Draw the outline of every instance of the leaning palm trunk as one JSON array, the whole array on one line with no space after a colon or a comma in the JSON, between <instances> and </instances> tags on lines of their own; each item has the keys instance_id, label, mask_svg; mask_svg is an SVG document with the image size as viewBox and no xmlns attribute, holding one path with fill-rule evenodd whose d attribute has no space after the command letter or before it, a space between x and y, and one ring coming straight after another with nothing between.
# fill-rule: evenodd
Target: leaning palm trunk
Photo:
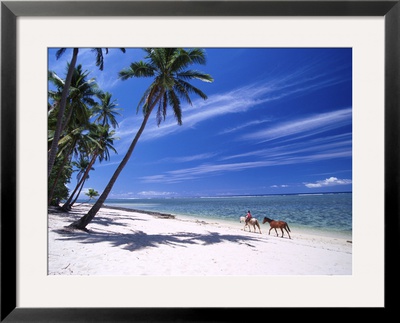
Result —
<instances>
[{"instance_id":1,"label":"leaning palm trunk","mask_svg":"<svg viewBox=\"0 0 400 323\"><path fill-rule=\"evenodd\" d=\"M114 173L106 187L103 192L88 213L78 220L69 225L69 227L76 229L87 231L86 227L93 219L104 203L112 189L117 179L124 168L128 162L133 152L138 141L144 130L153 109L155 105L155 102L147 112L138 131L127 152L123 159Z\"/></svg>"},{"instance_id":2,"label":"leaning palm trunk","mask_svg":"<svg viewBox=\"0 0 400 323\"><path fill-rule=\"evenodd\" d=\"M75 203L80 195L85 183L88 178L88 176L82 183L77 194L76 193L75 199L71 202L70 207L71 209Z\"/></svg>"},{"instance_id":3,"label":"leaning palm trunk","mask_svg":"<svg viewBox=\"0 0 400 323\"><path fill-rule=\"evenodd\" d=\"M87 168L86 168L85 172L80 180L77 184L73 192L70 196L69 198L62 207L63 210L68 211L71 207L71 202L73 199L80 186L84 184L83 183L86 179L90 171L98 156L98 155L99 154L95 153L92 158Z\"/></svg>"},{"instance_id":4,"label":"leaning palm trunk","mask_svg":"<svg viewBox=\"0 0 400 323\"><path fill-rule=\"evenodd\" d=\"M78 53L78 48L74 48L73 52L73 56L71 62L69 66L67 75L62 93L61 99L60 101L56 127L48 159L48 176L49 178L57 155L59 138L60 138L63 125L63 119L65 111L67 99L69 93L69 89L71 82L77 59Z\"/></svg>"}]
</instances>

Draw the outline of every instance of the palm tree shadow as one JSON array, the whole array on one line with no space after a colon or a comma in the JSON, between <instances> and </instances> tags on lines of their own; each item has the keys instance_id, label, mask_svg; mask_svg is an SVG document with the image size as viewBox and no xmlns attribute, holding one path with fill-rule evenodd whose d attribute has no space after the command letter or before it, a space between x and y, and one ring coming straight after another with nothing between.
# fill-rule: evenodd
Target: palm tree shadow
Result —
<instances>
[{"instance_id":1,"label":"palm tree shadow","mask_svg":"<svg viewBox=\"0 0 400 323\"><path fill-rule=\"evenodd\" d=\"M97 216L96 218L92 220L92 223L108 227L109 226L113 225L114 226L121 226L126 227L130 225L129 223L125 222L121 222L121 220L128 221L147 221L147 220L139 218L140 217L120 217L116 218L106 217Z\"/></svg>"},{"instance_id":2,"label":"palm tree shadow","mask_svg":"<svg viewBox=\"0 0 400 323\"><path fill-rule=\"evenodd\" d=\"M157 248L162 245L167 245L185 248L191 245L212 245L225 242L228 242L240 244L246 244L250 246L252 241L265 241L265 239L261 240L260 237L248 237L243 235L227 234L222 234L210 231L206 234L199 234L187 232L182 232L171 234L148 234L142 231L135 231L131 233L124 234L120 233L112 233L94 232L88 233L82 232L69 232L65 230L53 230L61 236L58 240L69 241L76 241L83 244L93 244L106 242L110 243L112 247L117 247L131 252L148 248Z\"/></svg>"}]
</instances>

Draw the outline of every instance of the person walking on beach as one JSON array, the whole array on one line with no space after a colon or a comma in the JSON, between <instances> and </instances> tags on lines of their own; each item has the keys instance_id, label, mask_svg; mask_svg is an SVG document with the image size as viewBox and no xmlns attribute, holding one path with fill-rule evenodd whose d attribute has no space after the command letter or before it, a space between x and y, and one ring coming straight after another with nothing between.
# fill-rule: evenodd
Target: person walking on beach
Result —
<instances>
[{"instance_id":1,"label":"person walking on beach","mask_svg":"<svg viewBox=\"0 0 400 323\"><path fill-rule=\"evenodd\" d=\"M248 210L245 221L246 226L248 223L248 222L252 217L250 210Z\"/></svg>"}]
</instances>

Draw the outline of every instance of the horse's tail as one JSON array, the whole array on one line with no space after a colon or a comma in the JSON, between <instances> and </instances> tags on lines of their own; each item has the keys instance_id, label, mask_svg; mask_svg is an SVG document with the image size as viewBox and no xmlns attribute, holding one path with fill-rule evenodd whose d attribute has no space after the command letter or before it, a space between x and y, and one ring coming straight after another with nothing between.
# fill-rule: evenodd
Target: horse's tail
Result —
<instances>
[{"instance_id":1,"label":"horse's tail","mask_svg":"<svg viewBox=\"0 0 400 323\"><path fill-rule=\"evenodd\" d=\"M291 232L291 231L287 223L286 222L286 226L289 232Z\"/></svg>"}]
</instances>

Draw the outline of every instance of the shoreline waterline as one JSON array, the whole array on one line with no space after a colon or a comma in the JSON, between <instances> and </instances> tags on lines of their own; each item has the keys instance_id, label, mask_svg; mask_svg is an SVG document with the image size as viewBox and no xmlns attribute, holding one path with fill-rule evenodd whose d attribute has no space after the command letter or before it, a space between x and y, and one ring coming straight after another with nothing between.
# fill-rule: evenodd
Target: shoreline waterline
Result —
<instances>
[{"instance_id":1,"label":"shoreline waterline","mask_svg":"<svg viewBox=\"0 0 400 323\"><path fill-rule=\"evenodd\" d=\"M168 214L175 217L189 220L193 219L198 221L217 222L239 228L244 226L239 221L240 217L245 215L248 209L259 222L263 231L269 231L269 224L262 224L264 216L277 220L286 221L291 229L302 233L342 238L352 240L352 193L345 193L307 194L252 196L195 197L163 198L119 199L107 199L105 205L111 207L118 207L129 210L135 210L139 212Z\"/></svg>"},{"instance_id":2,"label":"shoreline waterline","mask_svg":"<svg viewBox=\"0 0 400 323\"><path fill-rule=\"evenodd\" d=\"M104 204L103 208L150 215L162 218L169 218L182 221L187 221L197 223L201 222L203 223L215 225L220 225L240 230L244 230L244 223L241 223L238 217L237 221L218 218L206 217L198 215L188 215L168 213L153 211L136 209L108 204ZM298 234L302 234L332 238L344 239L352 243L352 232L341 232L324 229L309 228L288 224L291 229L291 234L296 231ZM262 220L256 217L259 222L262 234L268 234L270 227L267 223L262 225ZM272 229L269 235L276 236L276 232ZM278 236L281 237L281 231L278 229ZM284 232L284 236L286 237L288 233ZM250 231L254 232L253 226ZM256 228L256 232L258 232L258 228Z\"/></svg>"}]
</instances>

